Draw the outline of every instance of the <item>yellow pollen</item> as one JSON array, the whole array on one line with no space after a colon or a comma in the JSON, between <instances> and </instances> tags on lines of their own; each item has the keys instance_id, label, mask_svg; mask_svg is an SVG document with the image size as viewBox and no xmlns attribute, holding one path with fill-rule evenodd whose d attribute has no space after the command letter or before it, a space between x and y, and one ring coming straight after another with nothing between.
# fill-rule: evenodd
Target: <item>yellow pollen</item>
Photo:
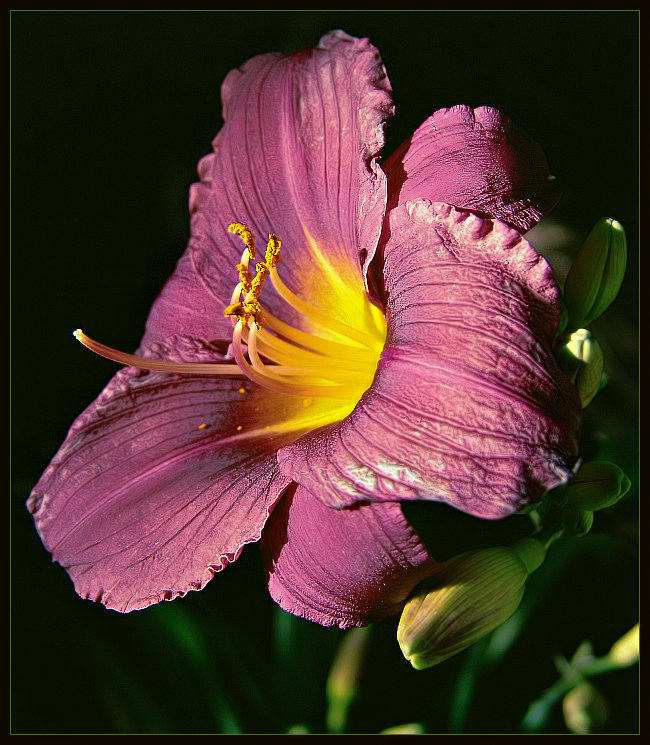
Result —
<instances>
[{"instance_id":1,"label":"yellow pollen","mask_svg":"<svg viewBox=\"0 0 650 745\"><path fill-rule=\"evenodd\" d=\"M262 262L258 262L256 265L256 274L252 281L250 290L248 294L254 299L257 300L260 295L267 277L269 270L266 264ZM242 288L242 292L244 292L243 287Z\"/></svg>"},{"instance_id":2,"label":"yellow pollen","mask_svg":"<svg viewBox=\"0 0 650 745\"><path fill-rule=\"evenodd\" d=\"M266 264L270 270L275 268L280 263L281 259L280 250L282 245L280 240L275 234L269 234L269 238L265 254L265 260Z\"/></svg>"},{"instance_id":3,"label":"yellow pollen","mask_svg":"<svg viewBox=\"0 0 650 745\"><path fill-rule=\"evenodd\" d=\"M241 431L242 429L242 425L238 425L236 429L237 431Z\"/></svg>"},{"instance_id":4,"label":"yellow pollen","mask_svg":"<svg viewBox=\"0 0 650 745\"><path fill-rule=\"evenodd\" d=\"M247 391L244 389L246 388L242 387L238 389L238 393L243 394Z\"/></svg>"},{"instance_id":5,"label":"yellow pollen","mask_svg":"<svg viewBox=\"0 0 650 745\"><path fill-rule=\"evenodd\" d=\"M200 424L198 427L199 430L202 430L208 427L208 425L204 423L205 424Z\"/></svg>"},{"instance_id":6,"label":"yellow pollen","mask_svg":"<svg viewBox=\"0 0 650 745\"><path fill-rule=\"evenodd\" d=\"M228 231L240 237L244 243L249 253L252 260L256 260L256 248L254 235L248 227L241 223L235 222L228 225Z\"/></svg>"},{"instance_id":7,"label":"yellow pollen","mask_svg":"<svg viewBox=\"0 0 650 745\"><path fill-rule=\"evenodd\" d=\"M238 269L241 285L241 291L244 295L248 293L251 289L252 276L246 265L242 263L237 264L237 271Z\"/></svg>"}]
</instances>

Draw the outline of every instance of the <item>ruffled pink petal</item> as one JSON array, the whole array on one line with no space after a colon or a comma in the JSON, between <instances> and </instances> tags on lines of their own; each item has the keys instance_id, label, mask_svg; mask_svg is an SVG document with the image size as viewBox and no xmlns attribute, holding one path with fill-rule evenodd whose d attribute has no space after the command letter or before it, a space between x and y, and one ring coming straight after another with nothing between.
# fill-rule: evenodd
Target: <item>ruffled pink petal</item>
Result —
<instances>
[{"instance_id":1,"label":"ruffled pink petal","mask_svg":"<svg viewBox=\"0 0 650 745\"><path fill-rule=\"evenodd\" d=\"M239 278L235 268L244 248L240 239L226 231L231 222L246 223L256 236L258 249L263 253L269 233L276 233L283 242L280 275L291 289L309 296L309 302L336 315L342 314L327 285L340 281L328 275L327 267L333 267L345 284L364 286L365 268L374 254L381 229L387 197L386 178L375 161L383 144L383 123L393 110L389 84L377 50L365 39L355 39L338 30L324 36L317 48L292 55L269 54L256 57L228 75L222 87L224 126L213 142L214 152L201 160L198 170L202 181L191 188L192 237L181 266L152 309L144 344L167 337L171 332L196 334L211 339L232 333L222 313ZM263 295L264 306L287 322L300 325L303 321L293 308L279 299L268 282Z\"/></svg>"},{"instance_id":2,"label":"ruffled pink petal","mask_svg":"<svg viewBox=\"0 0 650 745\"><path fill-rule=\"evenodd\" d=\"M275 509L263 533L262 542L270 592L275 601L286 611L326 626L337 625L341 628L362 626L400 612L404 601L415 585L431 572L435 563L404 516L398 504L368 504L342 510L331 509L300 486L295 493L288 492Z\"/></svg>"},{"instance_id":3,"label":"ruffled pink petal","mask_svg":"<svg viewBox=\"0 0 650 745\"><path fill-rule=\"evenodd\" d=\"M238 379L189 377L145 372L125 367L111 381L96 401L76 420L60 450L35 487L28 503L45 546L69 573L79 594L119 611L128 612L202 588L214 574L236 559L246 543L258 540L269 513L289 481L278 473L274 449L287 441L287 436L269 436L264 415L255 414L255 387ZM194 341L175 339L175 348L159 347L154 355L169 359L219 361L219 353Z\"/></svg>"},{"instance_id":4,"label":"ruffled pink petal","mask_svg":"<svg viewBox=\"0 0 650 745\"><path fill-rule=\"evenodd\" d=\"M559 318L558 292L550 267L518 233L502 223L486 220L446 205L418 201L396 208L391 214L391 237L386 247L384 276L388 299L389 334L374 383L348 419L280 450L279 461L284 474L318 494L325 503L339 507L363 500L433 499L486 519L506 516L569 478L577 455L580 405L574 388L555 363L551 350Z\"/></svg>"},{"instance_id":5,"label":"ruffled pink petal","mask_svg":"<svg viewBox=\"0 0 650 745\"><path fill-rule=\"evenodd\" d=\"M559 192L550 175L545 157L539 146L506 116L490 107L453 106L436 112L419 127L410 140L406 142L389 158L384 167L389 179L389 207L419 198L450 204L501 220L523 232L529 229L557 203Z\"/></svg>"}]
</instances>

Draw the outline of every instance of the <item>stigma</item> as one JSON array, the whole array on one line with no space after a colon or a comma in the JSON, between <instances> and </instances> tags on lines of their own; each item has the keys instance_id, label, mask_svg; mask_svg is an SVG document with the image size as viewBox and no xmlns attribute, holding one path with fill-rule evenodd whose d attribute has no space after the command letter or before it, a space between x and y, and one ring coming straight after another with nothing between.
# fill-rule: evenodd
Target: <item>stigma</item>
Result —
<instances>
[{"instance_id":1,"label":"stigma","mask_svg":"<svg viewBox=\"0 0 650 745\"><path fill-rule=\"evenodd\" d=\"M172 374L245 377L265 389L300 397L309 402L313 397L343 400L354 406L372 383L386 336L386 324L383 313L370 302L362 285L348 288L338 281L336 303L343 316L356 321L355 325L336 319L320 307L297 295L284 284L279 275L282 243L277 235L270 232L263 257L259 257L254 234L244 223L233 222L227 230L241 239L245 247L236 267L238 278L224 315L232 321L232 352L235 362L177 362L146 357L121 352L92 339L79 329L74 332L75 338L95 353L125 365ZM271 313L262 301L262 292L268 280L282 302L273 304L278 314ZM290 305L294 319L298 316L300 329L280 319L282 304ZM304 270L332 274L332 266L321 267L318 260ZM314 283L327 293L328 282Z\"/></svg>"}]
</instances>

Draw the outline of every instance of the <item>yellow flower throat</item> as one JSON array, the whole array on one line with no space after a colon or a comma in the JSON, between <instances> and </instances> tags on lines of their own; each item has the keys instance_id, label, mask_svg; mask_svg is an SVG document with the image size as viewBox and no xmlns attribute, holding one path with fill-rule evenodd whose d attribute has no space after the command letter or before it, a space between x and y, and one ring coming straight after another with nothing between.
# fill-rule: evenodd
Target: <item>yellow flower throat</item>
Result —
<instances>
[{"instance_id":1,"label":"yellow flower throat","mask_svg":"<svg viewBox=\"0 0 650 745\"><path fill-rule=\"evenodd\" d=\"M245 247L237 267L239 279L232 294L231 303L224 312L233 322L232 346L236 364L174 362L136 356L117 351L89 338L80 329L74 332L75 337L92 351L122 364L163 372L202 375L243 375L264 388L297 396L342 399L354 405L371 385L386 336L386 325L383 313L370 302L362 285L353 286L343 281L333 266L324 263L323 256L310 240L320 293L326 293L326 309L309 304L293 293L280 279L278 269L281 259L281 240L270 233L263 261L258 259L254 235L243 223L232 223L227 230L241 238ZM278 296L299 313L302 328L297 328L281 320L264 307L260 298L267 278ZM355 325L337 320L329 308L351 321ZM255 261L255 273L248 267Z\"/></svg>"}]
</instances>

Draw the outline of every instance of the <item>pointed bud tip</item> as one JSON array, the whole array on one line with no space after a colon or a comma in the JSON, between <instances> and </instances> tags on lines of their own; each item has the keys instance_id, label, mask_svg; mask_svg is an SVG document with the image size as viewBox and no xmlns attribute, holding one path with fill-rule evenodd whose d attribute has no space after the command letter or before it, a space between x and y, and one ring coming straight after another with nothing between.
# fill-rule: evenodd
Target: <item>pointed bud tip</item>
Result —
<instances>
[{"instance_id":1,"label":"pointed bud tip","mask_svg":"<svg viewBox=\"0 0 650 745\"><path fill-rule=\"evenodd\" d=\"M602 349L597 341L587 329L581 328L571 333L566 343L556 351L556 358L561 367L575 385L583 407L584 408L591 402L602 386L604 373L604 358Z\"/></svg>"}]
</instances>

